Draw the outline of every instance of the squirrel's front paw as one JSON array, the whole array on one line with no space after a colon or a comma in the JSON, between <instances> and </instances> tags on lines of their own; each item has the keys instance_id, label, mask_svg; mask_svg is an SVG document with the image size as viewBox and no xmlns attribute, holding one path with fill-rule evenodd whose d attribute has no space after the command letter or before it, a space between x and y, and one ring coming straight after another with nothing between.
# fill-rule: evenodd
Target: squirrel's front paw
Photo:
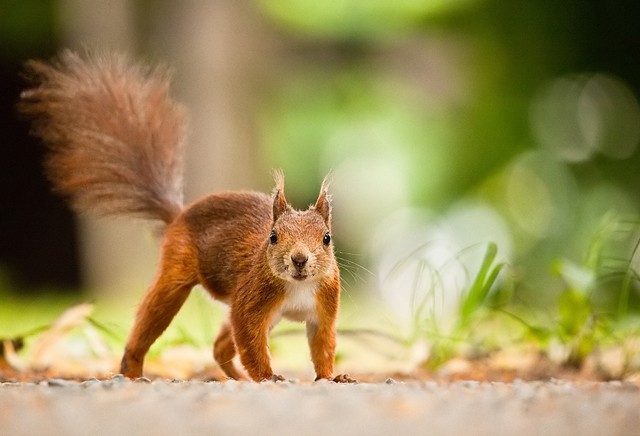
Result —
<instances>
[{"instance_id":1,"label":"squirrel's front paw","mask_svg":"<svg viewBox=\"0 0 640 436\"><path fill-rule=\"evenodd\" d=\"M349 374L340 374L333 378L332 381L338 383L355 383L358 381L357 380L350 377Z\"/></svg>"},{"instance_id":2,"label":"squirrel's front paw","mask_svg":"<svg viewBox=\"0 0 640 436\"><path fill-rule=\"evenodd\" d=\"M357 383L357 380L352 378L347 374L341 374L332 378L332 377L325 378L319 377L317 377L315 381L324 380L322 379L338 383Z\"/></svg>"},{"instance_id":3,"label":"squirrel's front paw","mask_svg":"<svg viewBox=\"0 0 640 436\"><path fill-rule=\"evenodd\" d=\"M271 377L262 379L261 382L281 382L285 381L285 378L282 376L277 374L273 374Z\"/></svg>"}]
</instances>

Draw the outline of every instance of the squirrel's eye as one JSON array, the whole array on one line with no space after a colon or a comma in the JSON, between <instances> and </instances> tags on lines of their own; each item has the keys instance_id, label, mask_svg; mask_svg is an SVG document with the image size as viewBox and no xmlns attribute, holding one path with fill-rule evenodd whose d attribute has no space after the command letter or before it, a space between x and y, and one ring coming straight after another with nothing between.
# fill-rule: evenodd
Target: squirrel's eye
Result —
<instances>
[{"instance_id":1,"label":"squirrel's eye","mask_svg":"<svg viewBox=\"0 0 640 436\"><path fill-rule=\"evenodd\" d=\"M278 239L277 234L275 230L275 229L271 231L269 239L271 244L276 244Z\"/></svg>"},{"instance_id":2,"label":"squirrel's eye","mask_svg":"<svg viewBox=\"0 0 640 436\"><path fill-rule=\"evenodd\" d=\"M329 232L325 233L325 234L323 238L323 242L325 245L329 245L331 241L331 236Z\"/></svg>"}]
</instances>

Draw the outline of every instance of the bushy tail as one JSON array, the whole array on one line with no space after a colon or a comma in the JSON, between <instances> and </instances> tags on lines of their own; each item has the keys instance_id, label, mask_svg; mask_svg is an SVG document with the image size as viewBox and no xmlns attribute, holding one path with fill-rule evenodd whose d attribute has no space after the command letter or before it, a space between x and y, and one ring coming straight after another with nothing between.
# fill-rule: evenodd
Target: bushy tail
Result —
<instances>
[{"instance_id":1,"label":"bushy tail","mask_svg":"<svg viewBox=\"0 0 640 436\"><path fill-rule=\"evenodd\" d=\"M56 190L67 196L75 209L106 215L128 214L171 223L183 206L182 160L187 128L187 115L184 107L169 97L169 76L166 70L130 64L124 56L109 54L87 54L82 56L66 50L53 62L29 61L26 66L27 76L34 86L22 93L18 109L33 120L33 132L44 140L50 152L45 163L47 174Z\"/></svg>"}]
</instances>

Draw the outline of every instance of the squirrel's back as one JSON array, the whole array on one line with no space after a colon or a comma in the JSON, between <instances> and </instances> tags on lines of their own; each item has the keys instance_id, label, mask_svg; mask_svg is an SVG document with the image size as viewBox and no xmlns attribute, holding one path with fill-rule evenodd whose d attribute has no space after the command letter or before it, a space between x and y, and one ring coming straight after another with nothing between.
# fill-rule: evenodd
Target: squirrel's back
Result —
<instances>
[{"instance_id":1,"label":"squirrel's back","mask_svg":"<svg viewBox=\"0 0 640 436\"><path fill-rule=\"evenodd\" d=\"M272 212L272 198L268 195L260 192L242 191L214 193L189 205L177 221L176 225L183 225L191 235L196 250L199 263L198 267L203 285L219 299L225 301L237 284L237 280L246 275L256 262L265 255L261 249L273 225Z\"/></svg>"},{"instance_id":2,"label":"squirrel's back","mask_svg":"<svg viewBox=\"0 0 640 436\"><path fill-rule=\"evenodd\" d=\"M182 160L187 128L186 108L169 97L169 76L163 68L153 69L129 63L125 57L111 54L88 54L82 56L70 51L66 51L50 63L31 61L27 63L27 77L34 86L22 93L19 109L25 115L33 119L33 132L42 138L49 149L46 165L47 173L56 190L68 197L75 209L88 210L104 215L129 214L171 223L182 209Z\"/></svg>"}]
</instances>

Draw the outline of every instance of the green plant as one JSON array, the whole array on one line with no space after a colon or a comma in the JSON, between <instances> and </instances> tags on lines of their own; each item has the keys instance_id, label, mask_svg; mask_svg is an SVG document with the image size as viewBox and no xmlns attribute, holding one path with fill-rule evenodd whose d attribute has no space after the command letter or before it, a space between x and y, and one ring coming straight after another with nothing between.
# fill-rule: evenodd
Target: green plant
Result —
<instances>
[{"instance_id":1,"label":"green plant","mask_svg":"<svg viewBox=\"0 0 640 436\"><path fill-rule=\"evenodd\" d=\"M467 292L464 293L459 308L458 319L456 327L459 330L466 330L477 313L484 308L491 307L491 302L490 293L494 286L501 272L505 266L505 262L496 262L498 250L497 246L494 242L489 242L480 267L471 284Z\"/></svg>"},{"instance_id":2,"label":"green plant","mask_svg":"<svg viewBox=\"0 0 640 436\"><path fill-rule=\"evenodd\" d=\"M615 336L616 330L630 319L630 304L633 285L639 279L633 265L638 253L638 222L634 219L623 219L614 212L608 212L604 216L589 245L583 265L575 265L565 260L556 263L556 271L565 284L565 289L559 296L557 302L557 322L555 333L557 337L568 349L565 365L579 368L587 357ZM599 302L599 294L610 292L618 297L614 307L607 307L606 302ZM629 255L629 240L633 246Z\"/></svg>"},{"instance_id":3,"label":"green plant","mask_svg":"<svg viewBox=\"0 0 640 436\"><path fill-rule=\"evenodd\" d=\"M552 318L547 325L527 321L507 311L503 312L519 323L525 328L526 336L535 342L542 353L550 355L552 346L559 345L563 350L560 363L571 368L580 368L588 358L598 352L605 345L625 342L623 330L630 333L638 330L631 327L637 322L630 312L630 303L633 287L639 278L633 266L638 253L637 222L630 220L622 220L614 213L610 212L604 216L589 245L582 264L577 264L566 259L557 260L554 264L552 270L562 281L563 287L556 299ZM611 299L606 293L617 295L614 306L610 307L607 302ZM629 240L633 241L633 248L629 257L624 254L628 249Z\"/></svg>"},{"instance_id":4,"label":"green plant","mask_svg":"<svg viewBox=\"0 0 640 436\"><path fill-rule=\"evenodd\" d=\"M425 363L428 368L435 369L458 354L461 345L473 343L478 347L482 348L482 339L477 336L475 327L498 307L509 299L508 285L498 290L497 282L507 263L497 260L498 248L494 242L488 242L479 267L473 276L469 276L468 271L462 259L465 250L450 260L467 272L467 285L462 290L460 297L452 314L453 319L447 326L445 321L437 316L434 307L440 293L449 291L444 287L443 271L433 267L428 261L418 256L421 250L427 248L428 244L422 246L412 252L408 258L416 262L412 286L413 332L408 342L412 343L418 340L426 340L429 344L429 357ZM394 267L394 272L407 263L407 258ZM421 290L424 290L427 283L426 291L420 296Z\"/></svg>"}]
</instances>

